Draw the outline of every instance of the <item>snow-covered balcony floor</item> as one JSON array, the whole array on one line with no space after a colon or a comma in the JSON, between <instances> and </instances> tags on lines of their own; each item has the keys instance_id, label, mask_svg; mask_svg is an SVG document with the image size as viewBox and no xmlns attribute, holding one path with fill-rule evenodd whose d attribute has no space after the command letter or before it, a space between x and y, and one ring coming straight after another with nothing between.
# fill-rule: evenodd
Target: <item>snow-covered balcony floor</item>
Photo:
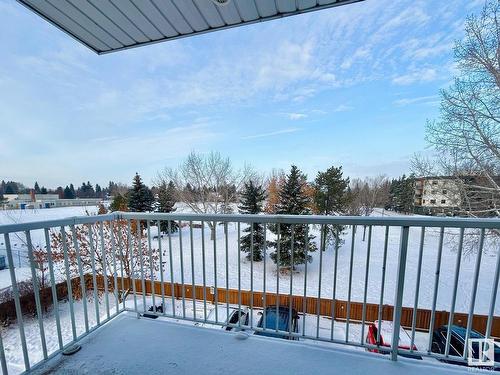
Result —
<instances>
[{"instance_id":1,"label":"snow-covered balcony floor","mask_svg":"<svg viewBox=\"0 0 500 375\"><path fill-rule=\"evenodd\" d=\"M137 319L133 313L123 313L80 341L82 349L72 356L57 356L36 369L35 374L217 374L344 374L402 374L409 375L426 373L433 374L450 374L467 373L467 369L401 358L396 362L391 362L387 356L337 348L327 348L279 339L267 338L252 335L245 339L242 334L235 333L146 318Z\"/></svg>"}]
</instances>

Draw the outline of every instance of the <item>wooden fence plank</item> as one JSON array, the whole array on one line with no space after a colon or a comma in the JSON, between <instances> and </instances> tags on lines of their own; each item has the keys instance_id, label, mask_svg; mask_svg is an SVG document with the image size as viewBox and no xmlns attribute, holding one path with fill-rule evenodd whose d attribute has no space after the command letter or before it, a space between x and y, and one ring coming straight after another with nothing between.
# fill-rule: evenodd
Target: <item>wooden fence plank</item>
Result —
<instances>
[{"instance_id":1,"label":"wooden fence plank","mask_svg":"<svg viewBox=\"0 0 500 375\"><path fill-rule=\"evenodd\" d=\"M230 305L238 305L238 290L232 289L218 288L218 303L225 303L229 300ZM428 332L429 328L431 311L426 309L417 309L416 330ZM486 329L487 315L473 315L472 329L484 334ZM332 299L321 298L319 302L319 312L320 316L332 317ZM347 301L335 300L335 319L341 321L346 319ZM411 329L413 314L413 308L403 307L401 318L401 326L407 329ZM351 302L350 320L359 323L362 319L362 302ZM379 305L367 303L366 308L366 322L372 322L378 319ZM448 323L449 311L437 311L433 330ZM317 314L317 298L306 296L306 314ZM303 312L303 296L297 295L292 295L292 306L299 312ZM382 319L391 321L393 317L393 305L382 305ZM495 337L500 337L500 316L495 316L493 320L491 335ZM466 313L454 313L454 324L466 326L468 318ZM263 292L253 291L253 298L254 307L263 307ZM251 295L250 290L241 290L241 305L250 305ZM266 295L266 306L276 305L277 298L275 293L268 293ZM289 306L289 294L279 294L279 306ZM194 297L198 300L203 300L203 286L195 285ZM174 283L174 297L179 299L182 295L182 284ZM207 302L215 303L215 293L211 293L211 287L206 287ZM192 299L193 295L192 285L185 284L185 298ZM170 282L164 282L165 296L172 296L171 286ZM156 295L161 294L161 282L155 280L154 287ZM135 280L137 294L142 293L141 280ZM131 288L131 280L124 278L125 289ZM151 295L151 282L146 282L146 293ZM103 285L102 279L97 284ZM118 286L122 284L119 278Z\"/></svg>"}]
</instances>

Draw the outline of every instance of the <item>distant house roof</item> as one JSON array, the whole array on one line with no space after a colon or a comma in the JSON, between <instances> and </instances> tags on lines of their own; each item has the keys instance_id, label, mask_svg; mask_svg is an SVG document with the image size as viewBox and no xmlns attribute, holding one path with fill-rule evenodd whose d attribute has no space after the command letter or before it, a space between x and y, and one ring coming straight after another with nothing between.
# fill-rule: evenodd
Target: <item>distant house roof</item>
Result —
<instances>
[{"instance_id":1,"label":"distant house roof","mask_svg":"<svg viewBox=\"0 0 500 375\"><path fill-rule=\"evenodd\" d=\"M363 0L201 0L91 0L84 1L70 0L17 0L23 5L70 35L97 53L102 54L148 44L155 43L268 20L358 2Z\"/></svg>"}]
</instances>

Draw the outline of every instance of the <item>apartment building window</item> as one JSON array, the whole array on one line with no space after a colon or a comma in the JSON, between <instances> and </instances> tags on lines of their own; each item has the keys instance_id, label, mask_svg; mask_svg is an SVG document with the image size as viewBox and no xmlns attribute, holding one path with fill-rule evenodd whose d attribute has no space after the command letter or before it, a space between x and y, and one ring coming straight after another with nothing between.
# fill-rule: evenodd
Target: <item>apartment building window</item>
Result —
<instances>
[{"instance_id":1,"label":"apartment building window","mask_svg":"<svg viewBox=\"0 0 500 375\"><path fill-rule=\"evenodd\" d=\"M435 199L431 199L430 202L431 204L435 204L436 202L436 200Z\"/></svg>"},{"instance_id":2,"label":"apartment building window","mask_svg":"<svg viewBox=\"0 0 500 375\"><path fill-rule=\"evenodd\" d=\"M432 185L437 185L438 183L439 182L434 180L430 183L432 183Z\"/></svg>"},{"instance_id":3,"label":"apartment building window","mask_svg":"<svg viewBox=\"0 0 500 375\"><path fill-rule=\"evenodd\" d=\"M441 201L441 204L445 204L446 202L445 198L444 200L443 198Z\"/></svg>"},{"instance_id":4,"label":"apartment building window","mask_svg":"<svg viewBox=\"0 0 500 375\"><path fill-rule=\"evenodd\" d=\"M426 200L424 199L423 198L422 203L424 203L425 205Z\"/></svg>"},{"instance_id":5,"label":"apartment building window","mask_svg":"<svg viewBox=\"0 0 500 375\"><path fill-rule=\"evenodd\" d=\"M442 194L445 195L447 194L447 190L445 188L443 191L442 189Z\"/></svg>"}]
</instances>

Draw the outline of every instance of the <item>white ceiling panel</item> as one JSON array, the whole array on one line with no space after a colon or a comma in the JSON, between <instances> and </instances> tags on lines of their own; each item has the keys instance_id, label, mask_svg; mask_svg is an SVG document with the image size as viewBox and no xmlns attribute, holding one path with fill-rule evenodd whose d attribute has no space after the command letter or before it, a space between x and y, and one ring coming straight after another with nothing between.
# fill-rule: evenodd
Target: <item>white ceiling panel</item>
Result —
<instances>
[{"instance_id":1,"label":"white ceiling panel","mask_svg":"<svg viewBox=\"0 0 500 375\"><path fill-rule=\"evenodd\" d=\"M313 7L316 6L316 0L298 0L298 8L301 10L308 9Z\"/></svg>"},{"instance_id":2,"label":"white ceiling panel","mask_svg":"<svg viewBox=\"0 0 500 375\"><path fill-rule=\"evenodd\" d=\"M257 20L260 18L259 14L257 10L256 5L254 1L242 0L234 0L236 8L237 8L240 16L243 21L246 22Z\"/></svg>"},{"instance_id":3,"label":"white ceiling panel","mask_svg":"<svg viewBox=\"0 0 500 375\"><path fill-rule=\"evenodd\" d=\"M23 5L99 54L107 53L133 47L195 35L207 32L309 12L357 2L364 0L162 0L17 0Z\"/></svg>"},{"instance_id":4,"label":"white ceiling panel","mask_svg":"<svg viewBox=\"0 0 500 375\"><path fill-rule=\"evenodd\" d=\"M207 23L212 28L226 26L216 7L212 2L208 2L204 0L194 0L195 4Z\"/></svg>"},{"instance_id":5,"label":"white ceiling panel","mask_svg":"<svg viewBox=\"0 0 500 375\"><path fill-rule=\"evenodd\" d=\"M182 14L193 30L198 31L207 30L209 26L198 9L192 1L193 0L173 0L178 10Z\"/></svg>"},{"instance_id":6,"label":"white ceiling panel","mask_svg":"<svg viewBox=\"0 0 500 375\"><path fill-rule=\"evenodd\" d=\"M254 0L256 4L260 17L271 17L276 15L277 11L276 6L274 1L264 0Z\"/></svg>"}]
</instances>

